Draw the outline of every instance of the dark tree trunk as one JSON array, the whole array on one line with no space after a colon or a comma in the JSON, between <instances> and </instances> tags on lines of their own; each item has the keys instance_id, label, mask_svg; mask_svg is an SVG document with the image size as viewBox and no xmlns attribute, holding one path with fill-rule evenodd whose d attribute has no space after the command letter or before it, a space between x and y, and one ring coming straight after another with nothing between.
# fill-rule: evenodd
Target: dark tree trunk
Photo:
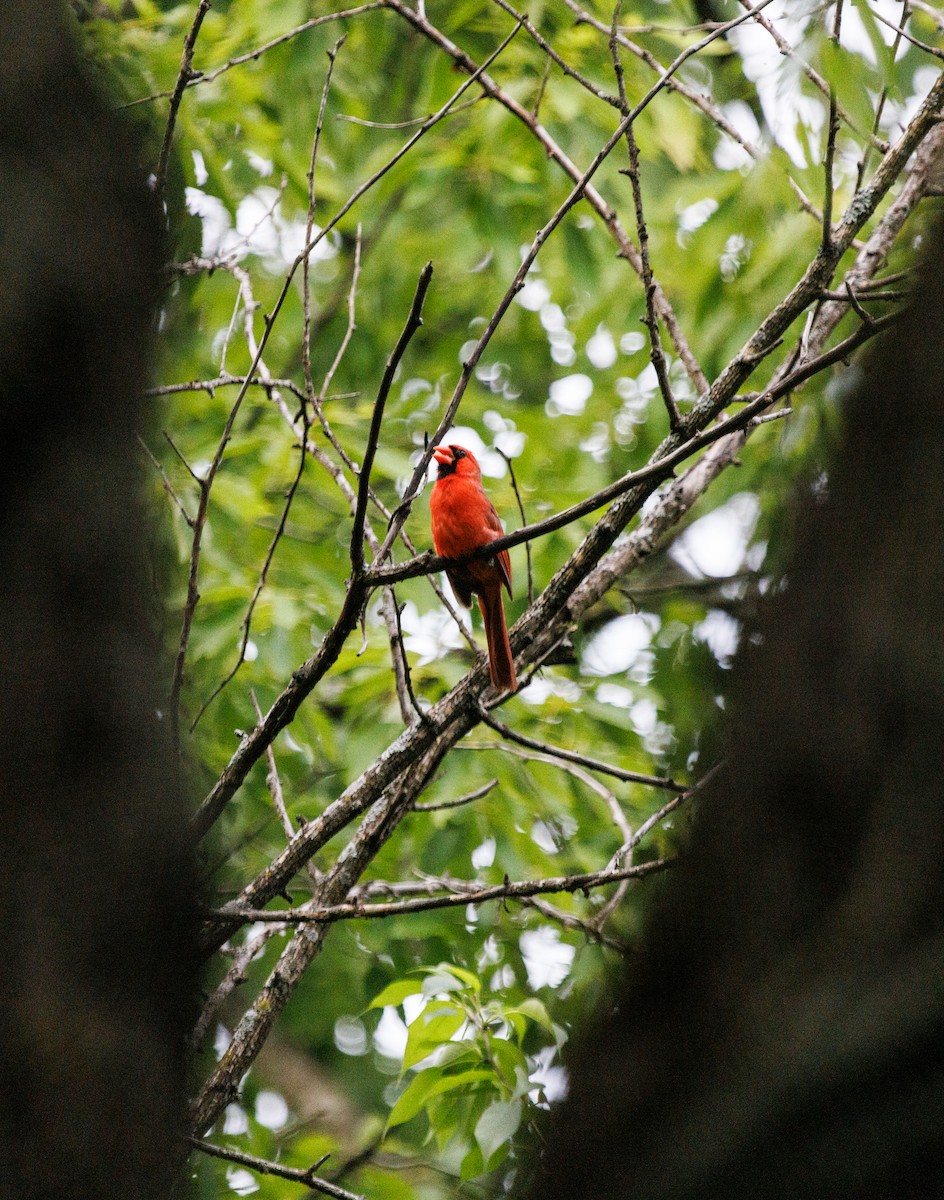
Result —
<instances>
[{"instance_id":1,"label":"dark tree trunk","mask_svg":"<svg viewBox=\"0 0 944 1200\"><path fill-rule=\"evenodd\" d=\"M148 576L138 501L139 465L136 443L161 254L159 214L138 164L136 141L80 69L64 5L9 0L3 11L3 69L0 73L0 806L0 962L4 976L0 1009L0 1195L18 1200L55 1196L123 1200L168 1195L179 1156L178 1123L184 1085L183 1029L190 1013L192 961L189 945L190 872L182 819L161 727L156 642L147 619Z\"/></svg>"}]
</instances>

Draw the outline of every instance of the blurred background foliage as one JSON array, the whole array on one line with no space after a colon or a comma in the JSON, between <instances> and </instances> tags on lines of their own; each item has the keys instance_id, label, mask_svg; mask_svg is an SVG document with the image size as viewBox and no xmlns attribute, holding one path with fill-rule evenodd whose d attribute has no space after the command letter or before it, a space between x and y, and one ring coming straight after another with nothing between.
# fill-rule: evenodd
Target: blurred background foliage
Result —
<instances>
[{"instance_id":1,"label":"blurred background foliage","mask_svg":"<svg viewBox=\"0 0 944 1200\"><path fill-rule=\"evenodd\" d=\"M515 1139L565 1086L558 1052L574 1023L603 1002L622 946L631 946L658 880L634 885L604 926L585 927L609 899L603 892L336 923L216 1138L282 1165L305 1167L330 1152L320 1173L373 1200L499 1194L513 1177ZM166 186L170 260L161 319L159 387L244 374L252 361L244 325L250 288L256 338L306 237L309 161L330 51L337 50L314 177L316 229L398 150L420 120L443 105L465 78L447 55L388 7L311 26L253 57L253 53L333 7L301 0L213 0L196 43L193 66L206 76L182 95ZM422 265L435 266L422 328L410 345L391 394L372 478L378 499L391 510L458 377L462 361L518 268L522 252L571 187L526 126L472 87L460 105L357 202L311 256L311 371L317 391L344 341L357 252L356 329L330 383L324 409L341 451L358 464L384 364L402 328ZM724 473L660 553L608 595L573 634L574 660L546 667L500 713L518 732L635 770L693 783L717 761L717 732L732 655L758 596L778 575L797 481L820 487L843 372L817 377L794 402L794 415L757 430L736 469ZM804 271L820 240L820 225L797 197L821 207L828 99L756 24L712 43L678 74L756 148L753 158L688 99L664 91L636 122L652 265L707 376L712 380ZM479 453L491 496L510 529L521 523L505 455L511 458L528 521L570 505L645 462L669 428L649 358L643 289L597 216L582 202L553 234L487 350L462 404L456 437ZM211 787L260 707L265 712L336 619L349 573L350 506L329 473L309 456L251 621L245 663L190 727L239 658L243 622L299 465L298 437L266 388L250 388L211 492L182 698L184 750L195 802ZM473 804L409 814L372 864L369 880L405 881L447 877L489 883L602 869L625 839L612 807L634 828L665 802L665 793L544 762L482 728L449 756L421 799L434 805L496 783ZM403 731L378 593L334 668L275 744L276 763L292 821L314 817ZM871 4L846 5L841 47L830 41L832 8L782 0L766 12L792 47L830 82L849 117L837 140L835 212L843 211L874 133L892 139L936 77L934 59L878 23ZM75 0L81 34L114 95L142 125L153 171L195 5L145 0ZM489 69L493 79L537 118L572 160L584 169L619 121L617 111L560 69L523 29ZM187 513L197 510L198 482L218 447L237 388L223 384L154 395L154 423L142 436ZM285 840L259 763L220 821L201 864L208 900L230 899L280 851ZM413 687L423 705L439 699L469 668L473 657L425 579L398 586ZM597 0L580 5L537 0L528 18L566 62L605 94L617 91L607 36L614 8ZM618 18L627 38L663 67L705 33L701 24L738 15L733 0L633 0ZM186 598L192 531L154 468L155 608L172 657ZM427 0L427 19L480 64L514 28L514 18L491 0ZM272 376L304 388L302 272L298 272L263 356ZM197 1155L192 1166L199 1195L296 1196L298 1184ZM199 1050L204 1072L286 941L272 929ZM538 593L591 526L590 517L531 544L532 585ZM594 180L635 240L632 195L620 146ZM673 851L685 816L659 824L637 851L637 862ZM637 102L657 77L650 64L623 49L628 101ZM510 621L527 606L528 568L518 547ZM424 501L405 527L420 550L431 544ZM940 45L939 21L916 7L909 29ZM695 393L664 338L683 412ZM921 214L891 254L890 270L906 265ZM769 379L788 349L758 367L755 387ZM315 860L323 869L347 840L342 832ZM311 436L357 485L316 424ZM210 991L230 964L223 955L206 978ZM281 388L290 416L300 400ZM305 900L304 872L290 897Z\"/></svg>"}]
</instances>

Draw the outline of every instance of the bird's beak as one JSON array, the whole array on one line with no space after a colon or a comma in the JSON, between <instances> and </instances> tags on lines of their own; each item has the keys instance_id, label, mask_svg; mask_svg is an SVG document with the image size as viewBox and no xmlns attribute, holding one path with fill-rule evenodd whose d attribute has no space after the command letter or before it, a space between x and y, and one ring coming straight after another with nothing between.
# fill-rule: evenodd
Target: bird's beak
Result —
<instances>
[{"instance_id":1,"label":"bird's beak","mask_svg":"<svg viewBox=\"0 0 944 1200\"><path fill-rule=\"evenodd\" d=\"M441 465L450 464L453 460L453 456L452 452L448 447L442 446L437 446L433 452L433 458Z\"/></svg>"}]
</instances>

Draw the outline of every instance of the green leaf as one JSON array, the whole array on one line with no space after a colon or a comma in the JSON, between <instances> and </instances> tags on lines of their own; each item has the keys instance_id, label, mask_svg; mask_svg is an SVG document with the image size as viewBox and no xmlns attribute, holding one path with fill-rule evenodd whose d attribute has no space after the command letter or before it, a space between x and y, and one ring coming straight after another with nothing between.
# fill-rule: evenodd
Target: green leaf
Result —
<instances>
[{"instance_id":1,"label":"green leaf","mask_svg":"<svg viewBox=\"0 0 944 1200\"><path fill-rule=\"evenodd\" d=\"M529 997L514 1008L507 1011L506 1016L510 1017L512 1014L519 1013L538 1024L548 1032L554 1034L554 1024L549 1015L546 1007L538 997Z\"/></svg>"},{"instance_id":2,"label":"green leaf","mask_svg":"<svg viewBox=\"0 0 944 1200\"><path fill-rule=\"evenodd\" d=\"M499 1100L488 1107L475 1125L475 1139L481 1150L484 1162L488 1164L495 1152L503 1145L511 1140L520 1125L523 1107L520 1099L508 1102Z\"/></svg>"},{"instance_id":3,"label":"green leaf","mask_svg":"<svg viewBox=\"0 0 944 1200\"><path fill-rule=\"evenodd\" d=\"M427 1057L443 1043L448 1043L452 1036L460 1030L467 1020L466 1014L462 1011L448 1010L427 1018L426 1012L420 1014L409 1027L408 1037L403 1062L403 1070L415 1065Z\"/></svg>"},{"instance_id":4,"label":"green leaf","mask_svg":"<svg viewBox=\"0 0 944 1200\"><path fill-rule=\"evenodd\" d=\"M371 1002L367 1008L372 1009L399 1006L406 997L420 993L422 989L422 982L418 980L398 980L385 987Z\"/></svg>"},{"instance_id":5,"label":"green leaf","mask_svg":"<svg viewBox=\"0 0 944 1200\"><path fill-rule=\"evenodd\" d=\"M417 1073L394 1105L387 1122L388 1129L405 1122L417 1115L431 1097L455 1090L468 1089L479 1083L494 1078L491 1071L483 1069L475 1069L454 1074L443 1074L441 1068L431 1068Z\"/></svg>"},{"instance_id":6,"label":"green leaf","mask_svg":"<svg viewBox=\"0 0 944 1200\"><path fill-rule=\"evenodd\" d=\"M456 991L456 981L478 994L481 988L481 984L477 976L469 970L450 963L441 963L430 973L428 981L431 988L435 982L435 991ZM426 994L432 994L431 990Z\"/></svg>"}]
</instances>

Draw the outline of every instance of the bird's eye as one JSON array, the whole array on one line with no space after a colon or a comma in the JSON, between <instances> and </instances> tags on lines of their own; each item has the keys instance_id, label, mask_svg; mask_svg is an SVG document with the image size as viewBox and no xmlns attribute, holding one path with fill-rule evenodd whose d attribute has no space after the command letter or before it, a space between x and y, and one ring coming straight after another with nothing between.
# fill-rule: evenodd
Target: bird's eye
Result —
<instances>
[{"instance_id":1,"label":"bird's eye","mask_svg":"<svg viewBox=\"0 0 944 1200\"><path fill-rule=\"evenodd\" d=\"M456 460L457 460L466 456L466 452L464 449L457 447L454 451L454 456Z\"/></svg>"}]
</instances>

